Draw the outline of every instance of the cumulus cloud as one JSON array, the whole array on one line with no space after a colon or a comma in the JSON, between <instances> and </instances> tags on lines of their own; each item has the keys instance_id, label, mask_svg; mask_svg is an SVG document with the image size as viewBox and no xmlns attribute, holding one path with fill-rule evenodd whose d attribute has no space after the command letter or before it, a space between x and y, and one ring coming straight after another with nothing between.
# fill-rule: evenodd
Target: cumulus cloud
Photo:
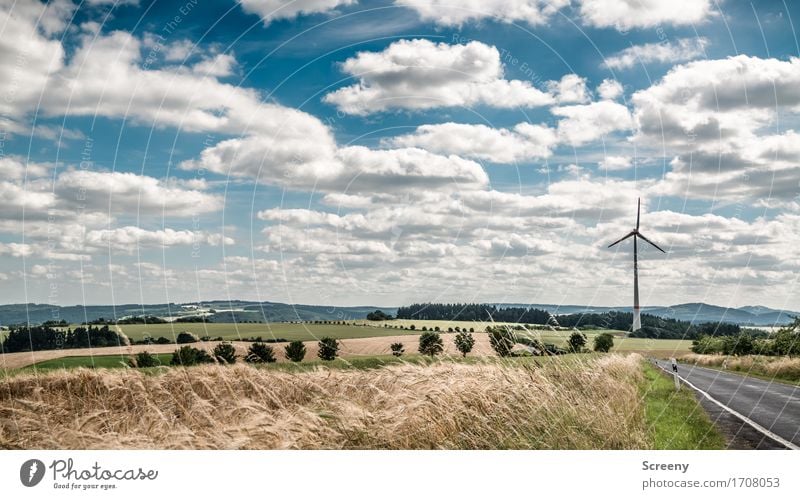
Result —
<instances>
[{"instance_id":1,"label":"cumulus cloud","mask_svg":"<svg viewBox=\"0 0 800 499\"><path fill-rule=\"evenodd\" d=\"M341 64L341 70L359 80L355 84L341 88L325 96L323 100L338 107L341 111L349 114L362 115L393 109L421 110L440 107L487 105L501 108L536 107L553 103L553 96L536 88L526 81L504 79L500 55L496 48L476 41L452 45L420 39L396 41L380 52L361 52Z\"/></svg>"},{"instance_id":2,"label":"cumulus cloud","mask_svg":"<svg viewBox=\"0 0 800 499\"><path fill-rule=\"evenodd\" d=\"M554 95L555 99L558 104L575 103L587 103L590 99L589 91L586 86L586 78L573 74L567 74L559 81L554 81L548 82L548 90Z\"/></svg>"},{"instance_id":3,"label":"cumulus cloud","mask_svg":"<svg viewBox=\"0 0 800 499\"><path fill-rule=\"evenodd\" d=\"M616 131L628 130L632 128L633 122L629 110L624 105L611 101L606 100L583 105L554 107L551 111L554 115L564 117L559 121L557 130L560 141L575 146L582 145L600 138Z\"/></svg>"},{"instance_id":4,"label":"cumulus cloud","mask_svg":"<svg viewBox=\"0 0 800 499\"><path fill-rule=\"evenodd\" d=\"M557 11L569 4L569 0L395 0L395 4L407 7L417 12L421 19L445 26L459 26L467 22L485 19L495 19L505 23L523 22L533 25L545 24Z\"/></svg>"},{"instance_id":5,"label":"cumulus cloud","mask_svg":"<svg viewBox=\"0 0 800 499\"><path fill-rule=\"evenodd\" d=\"M651 43L632 46L614 54L605 59L604 66L610 69L622 70L638 65L646 65L652 63L672 63L686 61L703 57L709 40L700 36L696 38L682 38L674 41L666 40L660 43Z\"/></svg>"},{"instance_id":6,"label":"cumulus cloud","mask_svg":"<svg viewBox=\"0 0 800 499\"><path fill-rule=\"evenodd\" d=\"M617 171L630 169L633 165L633 161L630 157L622 156L607 156L598 163L599 167L604 170L609 171Z\"/></svg>"},{"instance_id":7,"label":"cumulus cloud","mask_svg":"<svg viewBox=\"0 0 800 499\"><path fill-rule=\"evenodd\" d=\"M328 13L341 6L347 6L357 3L357 0L294 0L290 1L282 0L241 0L240 3L245 12L256 14L262 18L265 26L269 25L272 21L280 19L292 19L302 15L306 15L322 13Z\"/></svg>"},{"instance_id":8,"label":"cumulus cloud","mask_svg":"<svg viewBox=\"0 0 800 499\"><path fill-rule=\"evenodd\" d=\"M109 248L130 253L142 248L162 248L174 246L197 246L201 245L218 246L222 244L229 245L234 244L234 239L220 234L212 234L200 231L176 230L169 228L158 230L148 230L134 226L125 226L112 229L105 229L91 230L87 232L84 241L86 246L98 248Z\"/></svg>"},{"instance_id":9,"label":"cumulus cloud","mask_svg":"<svg viewBox=\"0 0 800 499\"><path fill-rule=\"evenodd\" d=\"M386 150L374 150L360 146L337 148L334 144L305 146L305 142L296 148L289 145L289 153L282 155L281 146L268 138L253 137L245 139L229 139L203 151L199 159L187 161L179 166L184 169L203 169L232 177L247 178L263 183L295 189L346 192L350 194L379 191L395 192L423 187L434 190L443 186L481 186L488 183L488 178L480 165L453 155L447 156L439 155L417 148L405 148Z\"/></svg>"},{"instance_id":10,"label":"cumulus cloud","mask_svg":"<svg viewBox=\"0 0 800 499\"><path fill-rule=\"evenodd\" d=\"M579 0L579 10L583 23L593 27L604 28L612 27L621 31L625 31L636 28L648 28L660 25L673 25L677 26L699 24L712 16L712 2L708 0Z\"/></svg>"},{"instance_id":11,"label":"cumulus cloud","mask_svg":"<svg viewBox=\"0 0 800 499\"><path fill-rule=\"evenodd\" d=\"M556 145L557 139L555 131L547 126L521 123L510 129L489 127L481 124L444 123L435 125L422 125L411 134L394 137L385 141L389 145L403 147L419 147L440 154L451 154L498 163L512 163L549 157L552 153L552 148Z\"/></svg>"},{"instance_id":12,"label":"cumulus cloud","mask_svg":"<svg viewBox=\"0 0 800 499\"><path fill-rule=\"evenodd\" d=\"M604 79L597 89L598 95L604 100L614 100L621 96L624 91L622 85L618 81L611 79Z\"/></svg>"}]
</instances>

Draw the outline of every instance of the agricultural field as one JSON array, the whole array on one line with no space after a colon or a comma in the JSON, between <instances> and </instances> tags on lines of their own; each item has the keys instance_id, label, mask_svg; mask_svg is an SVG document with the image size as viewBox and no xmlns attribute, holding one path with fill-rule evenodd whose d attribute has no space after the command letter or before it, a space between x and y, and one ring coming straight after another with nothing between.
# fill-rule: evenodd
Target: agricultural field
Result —
<instances>
[{"instance_id":1,"label":"agricultural field","mask_svg":"<svg viewBox=\"0 0 800 499\"><path fill-rule=\"evenodd\" d=\"M316 341L323 337L329 337L340 339L363 338L409 334L419 334L419 332L385 328L377 326L353 324L338 325L334 324L294 323L170 323L149 325L139 324L111 326L125 334L133 341L138 341L148 337L152 338L165 337L173 340L177 334L183 331L189 331L200 337L208 336L213 338L221 337L225 340L234 341L254 337L261 337L265 340L274 339L279 339L307 341Z\"/></svg>"},{"instance_id":2,"label":"agricultural field","mask_svg":"<svg viewBox=\"0 0 800 499\"><path fill-rule=\"evenodd\" d=\"M655 434L652 425L654 414L648 414L649 397L665 398L672 393L647 389L643 358L638 354L613 355L578 355L541 359L453 362L446 361L396 362L373 369L314 369L289 372L276 368L258 368L240 363L232 366L213 365L148 372L132 369L60 370L0 379L0 405L9 409L0 415L0 448L220 449L638 449L661 448L666 439ZM697 404L688 399L682 412L698 412ZM720 443L711 439L706 447Z\"/></svg>"}]
</instances>

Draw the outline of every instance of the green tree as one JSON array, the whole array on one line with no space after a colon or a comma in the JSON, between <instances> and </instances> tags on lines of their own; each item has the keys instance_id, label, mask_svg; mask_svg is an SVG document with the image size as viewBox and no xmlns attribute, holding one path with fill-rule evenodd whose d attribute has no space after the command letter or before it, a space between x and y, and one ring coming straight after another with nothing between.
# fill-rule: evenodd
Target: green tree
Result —
<instances>
[{"instance_id":1,"label":"green tree","mask_svg":"<svg viewBox=\"0 0 800 499\"><path fill-rule=\"evenodd\" d=\"M434 356L443 352L443 342L441 337L438 333L432 332L425 332L420 336L419 343L419 352L424 355Z\"/></svg>"},{"instance_id":2,"label":"green tree","mask_svg":"<svg viewBox=\"0 0 800 499\"><path fill-rule=\"evenodd\" d=\"M244 361L250 363L273 363L277 360L274 354L274 349L270 346L260 342L251 343Z\"/></svg>"},{"instance_id":3,"label":"green tree","mask_svg":"<svg viewBox=\"0 0 800 499\"><path fill-rule=\"evenodd\" d=\"M578 331L574 331L569 337L568 342L569 347L572 352L580 352L587 343L587 338L585 334Z\"/></svg>"},{"instance_id":4,"label":"green tree","mask_svg":"<svg viewBox=\"0 0 800 499\"><path fill-rule=\"evenodd\" d=\"M614 345L614 338L612 334L608 333L603 333L594 337L594 350L597 352L609 352Z\"/></svg>"},{"instance_id":5,"label":"green tree","mask_svg":"<svg viewBox=\"0 0 800 499\"><path fill-rule=\"evenodd\" d=\"M175 365L190 366L205 363L213 363L214 359L206 351L189 346L184 346L179 349L174 351L170 364Z\"/></svg>"},{"instance_id":6,"label":"green tree","mask_svg":"<svg viewBox=\"0 0 800 499\"><path fill-rule=\"evenodd\" d=\"M404 352L404 346L403 344L398 342L399 343L392 343L390 346L391 351L393 356L400 357Z\"/></svg>"},{"instance_id":7,"label":"green tree","mask_svg":"<svg viewBox=\"0 0 800 499\"><path fill-rule=\"evenodd\" d=\"M225 364L232 364L236 362L236 354L234 346L228 342L222 342L214 347L213 354L217 362Z\"/></svg>"},{"instance_id":8,"label":"green tree","mask_svg":"<svg viewBox=\"0 0 800 499\"><path fill-rule=\"evenodd\" d=\"M176 338L176 343L181 344L194 343L199 341L199 337L193 333L186 331L179 333Z\"/></svg>"},{"instance_id":9,"label":"green tree","mask_svg":"<svg viewBox=\"0 0 800 499\"><path fill-rule=\"evenodd\" d=\"M335 338L326 337L321 339L318 343L318 357L325 361L331 361L335 359L338 353L340 347L339 343Z\"/></svg>"},{"instance_id":10,"label":"green tree","mask_svg":"<svg viewBox=\"0 0 800 499\"><path fill-rule=\"evenodd\" d=\"M472 349L475 343L475 340L471 333L464 331L462 331L455 336L454 341L456 347L461 353L464 358Z\"/></svg>"},{"instance_id":11,"label":"green tree","mask_svg":"<svg viewBox=\"0 0 800 499\"><path fill-rule=\"evenodd\" d=\"M146 351L144 351L136 354L136 355L129 359L128 363L131 367L138 368L142 368L155 367L161 364L157 356L155 356Z\"/></svg>"},{"instance_id":12,"label":"green tree","mask_svg":"<svg viewBox=\"0 0 800 499\"><path fill-rule=\"evenodd\" d=\"M513 331L507 327L499 326L491 326L487 328L490 344L499 357L507 357L511 356L513 348L516 343L516 337Z\"/></svg>"},{"instance_id":13,"label":"green tree","mask_svg":"<svg viewBox=\"0 0 800 499\"><path fill-rule=\"evenodd\" d=\"M302 341L297 340L289 343L285 348L285 354L288 359L294 362L299 362L303 360L305 356L306 352L306 348Z\"/></svg>"}]
</instances>

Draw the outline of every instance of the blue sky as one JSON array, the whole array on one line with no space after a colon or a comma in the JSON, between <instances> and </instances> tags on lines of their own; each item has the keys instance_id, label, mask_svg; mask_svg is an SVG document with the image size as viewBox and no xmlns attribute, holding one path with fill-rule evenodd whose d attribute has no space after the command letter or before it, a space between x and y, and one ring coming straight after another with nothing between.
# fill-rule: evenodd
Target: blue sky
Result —
<instances>
[{"instance_id":1,"label":"blue sky","mask_svg":"<svg viewBox=\"0 0 800 499\"><path fill-rule=\"evenodd\" d=\"M185 301L229 298L344 305L399 305L426 300L621 305L631 301L631 245L604 248L634 224L636 198L643 198L643 232L668 250L666 257L644 249L641 266L643 304L660 305L697 301L734 306L758 304L799 310L797 242L800 231L800 142L794 132L800 103L796 6L784 1L592 0L431 1L249 0L242 2L49 2L27 0L0 7L0 133L0 191L8 201L0 214L0 298L1 302L102 303Z\"/></svg>"}]
</instances>

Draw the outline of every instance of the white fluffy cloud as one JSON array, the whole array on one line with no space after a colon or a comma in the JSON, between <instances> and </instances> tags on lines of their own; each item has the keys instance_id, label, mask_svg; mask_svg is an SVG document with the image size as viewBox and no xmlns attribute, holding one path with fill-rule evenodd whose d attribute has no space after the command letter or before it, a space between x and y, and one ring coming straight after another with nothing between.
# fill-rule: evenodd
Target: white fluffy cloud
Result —
<instances>
[{"instance_id":1,"label":"white fluffy cloud","mask_svg":"<svg viewBox=\"0 0 800 499\"><path fill-rule=\"evenodd\" d=\"M554 107L551 111L554 115L563 117L558 124L558 132L559 140L570 145L577 146L596 140L616 131L628 130L632 128L633 122L629 111L624 105L611 101L606 100L583 105Z\"/></svg>"},{"instance_id":2,"label":"white fluffy cloud","mask_svg":"<svg viewBox=\"0 0 800 499\"><path fill-rule=\"evenodd\" d=\"M598 87L597 90L599 96L604 100L612 100L616 99L621 96L624 92L622 85L618 81L611 79L604 79Z\"/></svg>"},{"instance_id":3,"label":"white fluffy cloud","mask_svg":"<svg viewBox=\"0 0 800 499\"><path fill-rule=\"evenodd\" d=\"M603 160L599 162L599 167L604 170L609 171L617 171L630 169L633 165L633 161L630 157L622 156L606 156Z\"/></svg>"},{"instance_id":4,"label":"white fluffy cloud","mask_svg":"<svg viewBox=\"0 0 800 499\"><path fill-rule=\"evenodd\" d=\"M241 6L247 12L259 15L266 26L274 20L281 19L292 19L301 15L305 15L330 12L338 7L351 5L357 3L357 0L245 0L241 0Z\"/></svg>"},{"instance_id":5,"label":"white fluffy cloud","mask_svg":"<svg viewBox=\"0 0 800 499\"><path fill-rule=\"evenodd\" d=\"M464 44L435 43L424 39L396 41L380 52L361 52L345 61L341 67L344 72L358 79L358 83L337 90L324 96L324 101L335 105L344 113L362 115L392 109L412 109L419 110L442 107L487 105L500 108L535 107L553 103L553 97L525 81L504 79L498 50L494 47L475 41Z\"/></svg>"},{"instance_id":6,"label":"white fluffy cloud","mask_svg":"<svg viewBox=\"0 0 800 499\"><path fill-rule=\"evenodd\" d=\"M604 62L605 67L612 69L626 69L638 65L646 65L652 63L670 63L686 61L703 57L709 41L705 38L700 37L696 38L684 38L673 41L667 40L660 43L651 43L632 46L608 57Z\"/></svg>"},{"instance_id":7,"label":"white fluffy cloud","mask_svg":"<svg viewBox=\"0 0 800 499\"><path fill-rule=\"evenodd\" d=\"M411 134L399 136L386 140L387 144L402 147L419 147L440 154L451 154L498 163L512 163L549 157L552 153L552 148L556 145L557 139L555 131L547 126L521 123L510 129L489 127L481 124L474 125L470 124L444 123L435 125L422 125Z\"/></svg>"},{"instance_id":8,"label":"white fluffy cloud","mask_svg":"<svg viewBox=\"0 0 800 499\"><path fill-rule=\"evenodd\" d=\"M421 19L445 26L459 26L467 22L485 19L496 19L506 23L523 22L533 25L540 25L545 23L560 9L570 4L568 0L395 0L395 4L410 8L417 12Z\"/></svg>"},{"instance_id":9,"label":"white fluffy cloud","mask_svg":"<svg viewBox=\"0 0 800 499\"><path fill-rule=\"evenodd\" d=\"M449 156L437 155L418 148L406 148L386 150L374 150L359 146L336 148L332 143L322 147L307 146L294 148L290 146L286 155L281 155L281 148L268 138L252 137L245 139L231 139L204 150L199 159L185 162L180 165L184 170L201 168L217 173L234 177L252 179L262 183L303 190L335 191L356 194L364 192L387 191L392 192L417 189L423 187L433 190L446 186L454 188L487 185L488 178L480 165L453 155Z\"/></svg>"},{"instance_id":10,"label":"white fluffy cloud","mask_svg":"<svg viewBox=\"0 0 800 499\"><path fill-rule=\"evenodd\" d=\"M621 31L629 30L635 28L648 28L663 24L678 25L689 25L701 23L712 15L712 2L708 0L579 0L579 9L583 22L588 25L601 28L613 27Z\"/></svg>"},{"instance_id":11,"label":"white fluffy cloud","mask_svg":"<svg viewBox=\"0 0 800 499\"><path fill-rule=\"evenodd\" d=\"M100 229L87 231L84 242L86 246L98 248L110 248L124 252L131 253L143 248L162 248L174 246L184 246L201 245L218 246L222 244L229 245L234 243L234 239L218 234L210 234L206 232L183 230L176 230L169 228L158 230L148 230L134 226L125 226L112 229Z\"/></svg>"}]
</instances>

